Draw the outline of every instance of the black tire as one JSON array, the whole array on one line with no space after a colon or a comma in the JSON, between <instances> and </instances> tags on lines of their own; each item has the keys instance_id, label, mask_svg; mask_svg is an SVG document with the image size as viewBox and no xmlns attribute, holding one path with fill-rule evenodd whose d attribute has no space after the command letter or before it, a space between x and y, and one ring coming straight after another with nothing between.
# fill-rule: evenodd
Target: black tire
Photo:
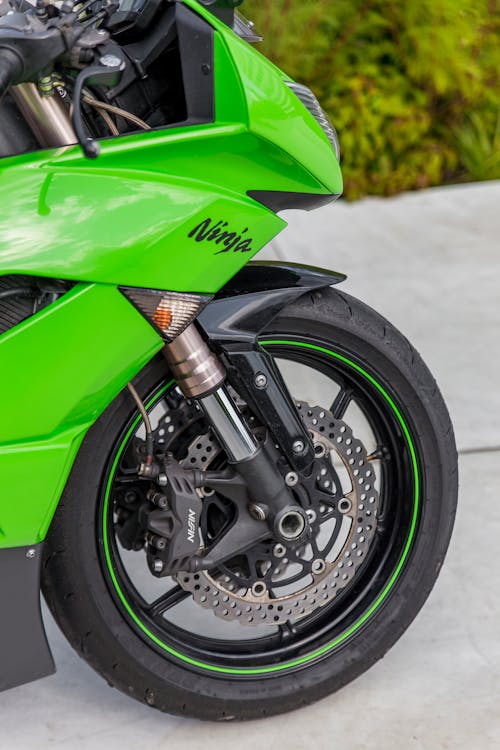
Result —
<instances>
[{"instance_id":1,"label":"black tire","mask_svg":"<svg viewBox=\"0 0 500 750\"><path fill-rule=\"evenodd\" d=\"M411 623L430 593L445 556L453 526L457 495L457 458L451 421L433 377L408 341L377 313L349 295L330 289L307 295L283 311L266 334L267 338L293 337L296 341L317 341L344 353L374 376L398 406L412 433L421 480L421 494L418 516L405 561L383 601L354 633L329 651L296 670L242 678L201 672L157 649L137 632L110 592L109 582L103 571L96 531L99 498L104 474L114 443L135 409L128 393L121 393L91 429L82 446L53 521L46 545L42 590L52 612L73 647L107 682L133 698L167 712L211 720L250 719L288 711L315 701L349 683L382 657ZM143 397L152 392L165 377L164 364L156 359L136 378L135 386Z\"/></svg>"}]
</instances>

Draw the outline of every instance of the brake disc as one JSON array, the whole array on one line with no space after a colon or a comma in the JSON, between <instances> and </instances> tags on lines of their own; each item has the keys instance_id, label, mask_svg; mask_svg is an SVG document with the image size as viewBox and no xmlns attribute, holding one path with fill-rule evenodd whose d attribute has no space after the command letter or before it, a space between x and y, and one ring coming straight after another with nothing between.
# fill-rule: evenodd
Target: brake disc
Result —
<instances>
[{"instance_id":1,"label":"brake disc","mask_svg":"<svg viewBox=\"0 0 500 750\"><path fill-rule=\"evenodd\" d=\"M342 481L342 497L337 506L342 515L341 526L331 530L337 537L329 558L317 561L316 570L312 570L305 581L298 581L298 590L287 591L278 597L273 590L273 581L277 585L294 562L286 557L286 550L281 560L271 553L269 560L273 568L270 585L265 585L257 578L251 587L238 581L238 570L233 576L224 571L181 572L176 579L183 589L191 593L195 602L224 620L233 620L248 626L277 624L299 620L332 601L351 581L366 557L376 530L379 495L376 488L376 475L363 443L354 436L350 427L340 420L335 419L329 411L298 401L297 407L318 451L331 461L337 475ZM191 445L184 463L192 468L204 469L222 451L216 440L208 433L197 438ZM328 533L327 522L323 523L320 509L319 517L315 519L316 539ZM301 550L294 550L294 557L303 556L304 561L310 552L306 543Z\"/></svg>"}]
</instances>

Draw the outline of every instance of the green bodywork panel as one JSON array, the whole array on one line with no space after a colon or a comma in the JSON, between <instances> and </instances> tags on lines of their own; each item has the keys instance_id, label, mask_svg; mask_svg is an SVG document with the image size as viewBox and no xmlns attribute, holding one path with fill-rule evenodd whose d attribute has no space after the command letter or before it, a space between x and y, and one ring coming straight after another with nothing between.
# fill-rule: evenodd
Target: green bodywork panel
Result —
<instances>
[{"instance_id":1,"label":"green bodywork panel","mask_svg":"<svg viewBox=\"0 0 500 750\"><path fill-rule=\"evenodd\" d=\"M1 368L0 381L2 392L0 456L0 546L22 546L43 540L78 449L88 429L122 389L162 346L161 339L115 287L110 285L80 284L52 305L0 337Z\"/></svg>"},{"instance_id":2,"label":"green bodywork panel","mask_svg":"<svg viewBox=\"0 0 500 750\"><path fill-rule=\"evenodd\" d=\"M215 121L207 125L168 128L101 141L101 156L90 163L77 145L1 159L0 275L23 274L72 280L79 283L57 302L0 336L0 548L32 544L43 539L84 435L106 407L163 345L159 337L116 288L120 285L214 294L287 225L281 218L247 195L248 191L272 191L325 194L342 193L342 175L331 146L319 125L285 84L286 76L195 1L185 3L214 25ZM248 240L239 251L196 239L196 228L209 220Z\"/></svg>"}]
</instances>

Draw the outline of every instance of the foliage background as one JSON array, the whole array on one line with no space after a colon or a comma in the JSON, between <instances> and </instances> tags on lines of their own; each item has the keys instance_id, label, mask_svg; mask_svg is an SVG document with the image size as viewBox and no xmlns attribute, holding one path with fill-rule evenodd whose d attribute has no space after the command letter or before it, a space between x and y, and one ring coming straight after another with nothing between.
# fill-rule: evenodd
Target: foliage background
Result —
<instances>
[{"instance_id":1,"label":"foliage background","mask_svg":"<svg viewBox=\"0 0 500 750\"><path fill-rule=\"evenodd\" d=\"M500 0L246 0L243 10L265 39L260 49L295 79L310 86L328 112L340 135L346 196L355 199L367 194L388 195L401 191L451 182L500 178Z\"/></svg>"}]
</instances>

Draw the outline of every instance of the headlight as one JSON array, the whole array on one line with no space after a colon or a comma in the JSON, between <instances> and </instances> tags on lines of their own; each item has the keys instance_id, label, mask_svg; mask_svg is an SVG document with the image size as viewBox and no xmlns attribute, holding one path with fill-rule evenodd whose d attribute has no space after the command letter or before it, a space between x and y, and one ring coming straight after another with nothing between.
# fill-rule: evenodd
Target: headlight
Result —
<instances>
[{"instance_id":1,"label":"headlight","mask_svg":"<svg viewBox=\"0 0 500 750\"><path fill-rule=\"evenodd\" d=\"M320 126L330 142L335 152L337 159L340 160L340 146L338 136L336 131L328 116L323 109L313 92L307 87L301 84L287 81L286 83L306 108L313 116Z\"/></svg>"},{"instance_id":2,"label":"headlight","mask_svg":"<svg viewBox=\"0 0 500 750\"><path fill-rule=\"evenodd\" d=\"M120 290L139 311L158 331L165 340L170 342L185 330L212 298L210 296L180 293L138 288L120 287Z\"/></svg>"}]
</instances>

